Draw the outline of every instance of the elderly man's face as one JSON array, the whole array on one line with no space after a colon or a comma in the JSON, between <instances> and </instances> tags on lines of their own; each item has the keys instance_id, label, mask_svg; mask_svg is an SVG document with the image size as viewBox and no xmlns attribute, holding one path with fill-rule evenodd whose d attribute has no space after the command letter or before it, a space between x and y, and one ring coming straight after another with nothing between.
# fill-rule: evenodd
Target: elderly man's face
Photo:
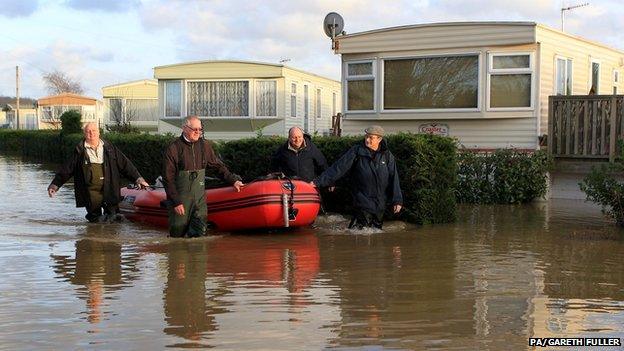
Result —
<instances>
[{"instance_id":1,"label":"elderly man's face","mask_svg":"<svg viewBox=\"0 0 624 351\"><path fill-rule=\"evenodd\" d=\"M185 124L183 128L183 133L186 138L187 139L191 142L195 142L198 141L201 135L202 131L202 126L200 120L196 119L192 119Z\"/></svg>"},{"instance_id":2,"label":"elderly man's face","mask_svg":"<svg viewBox=\"0 0 624 351\"><path fill-rule=\"evenodd\" d=\"M371 134L366 134L365 137L365 145L372 150L376 151L379 147L379 145L382 139L380 136Z\"/></svg>"},{"instance_id":3,"label":"elderly man's face","mask_svg":"<svg viewBox=\"0 0 624 351\"><path fill-rule=\"evenodd\" d=\"M289 134L289 142L292 147L296 149L298 149L302 147L304 140L303 132L302 131L298 129L293 129Z\"/></svg>"},{"instance_id":4,"label":"elderly man's face","mask_svg":"<svg viewBox=\"0 0 624 351\"><path fill-rule=\"evenodd\" d=\"M85 126L84 131L83 131L86 142L91 145L95 145L99 142L100 134L98 126L95 124L89 124Z\"/></svg>"}]
</instances>

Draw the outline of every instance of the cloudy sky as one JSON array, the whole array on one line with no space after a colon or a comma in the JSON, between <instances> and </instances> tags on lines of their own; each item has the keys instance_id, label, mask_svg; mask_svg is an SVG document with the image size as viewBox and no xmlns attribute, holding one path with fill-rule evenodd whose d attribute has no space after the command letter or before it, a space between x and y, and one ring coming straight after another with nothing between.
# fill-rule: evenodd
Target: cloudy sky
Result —
<instances>
[{"instance_id":1,"label":"cloudy sky","mask_svg":"<svg viewBox=\"0 0 624 351\"><path fill-rule=\"evenodd\" d=\"M153 77L152 67L180 62L215 59L237 59L277 63L288 58L287 65L338 79L340 58L331 52L329 39L323 34L322 21L327 12L339 12L345 20L345 30L349 33L394 26L435 22L464 21L534 21L556 28L560 27L560 8L589 1L589 6L571 11L566 16L566 31L624 50L624 22L620 19L624 10L624 2L620 0L520 0L516 1L496 0L340 0L265 1L213 0L0 0L0 95L15 95L15 65L21 66L21 96L38 97L46 95L41 77L46 71L59 70L82 82L88 96L101 97L101 87L122 82Z\"/></svg>"}]
</instances>

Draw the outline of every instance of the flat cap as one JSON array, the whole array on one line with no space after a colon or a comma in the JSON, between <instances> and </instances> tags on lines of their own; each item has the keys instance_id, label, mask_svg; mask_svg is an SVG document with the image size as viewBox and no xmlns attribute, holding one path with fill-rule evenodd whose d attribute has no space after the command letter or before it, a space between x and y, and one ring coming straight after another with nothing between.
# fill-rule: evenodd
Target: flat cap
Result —
<instances>
[{"instance_id":1,"label":"flat cap","mask_svg":"<svg viewBox=\"0 0 624 351\"><path fill-rule=\"evenodd\" d=\"M383 137L385 133L384 129L381 126L377 125L372 125L365 129L365 133L367 134L380 136Z\"/></svg>"}]
</instances>

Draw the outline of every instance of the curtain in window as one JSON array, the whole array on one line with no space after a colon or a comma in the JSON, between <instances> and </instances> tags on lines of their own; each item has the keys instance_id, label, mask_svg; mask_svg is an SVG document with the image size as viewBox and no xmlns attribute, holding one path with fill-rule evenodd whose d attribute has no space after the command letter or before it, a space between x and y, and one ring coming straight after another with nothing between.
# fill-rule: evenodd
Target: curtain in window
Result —
<instances>
[{"instance_id":1,"label":"curtain in window","mask_svg":"<svg viewBox=\"0 0 624 351\"><path fill-rule=\"evenodd\" d=\"M188 90L189 115L206 116L249 116L249 81L212 81L210 82L189 82Z\"/></svg>"},{"instance_id":2,"label":"curtain in window","mask_svg":"<svg viewBox=\"0 0 624 351\"><path fill-rule=\"evenodd\" d=\"M276 116L276 81L258 81L256 84L256 116Z\"/></svg>"}]
</instances>

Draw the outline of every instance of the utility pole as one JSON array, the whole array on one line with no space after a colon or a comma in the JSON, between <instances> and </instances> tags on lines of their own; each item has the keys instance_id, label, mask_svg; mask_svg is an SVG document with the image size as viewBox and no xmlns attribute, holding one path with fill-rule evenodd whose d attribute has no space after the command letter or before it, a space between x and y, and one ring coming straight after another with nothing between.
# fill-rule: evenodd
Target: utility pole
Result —
<instances>
[{"instance_id":1,"label":"utility pole","mask_svg":"<svg viewBox=\"0 0 624 351\"><path fill-rule=\"evenodd\" d=\"M578 8L587 6L590 4L588 3L582 3L584 4L575 5L567 7L562 7L561 10L561 31L564 32L565 30L564 17L565 19L565 11L567 11Z\"/></svg>"},{"instance_id":2,"label":"utility pole","mask_svg":"<svg viewBox=\"0 0 624 351\"><path fill-rule=\"evenodd\" d=\"M20 104L19 85L19 66L16 66L16 129L20 129Z\"/></svg>"}]
</instances>

